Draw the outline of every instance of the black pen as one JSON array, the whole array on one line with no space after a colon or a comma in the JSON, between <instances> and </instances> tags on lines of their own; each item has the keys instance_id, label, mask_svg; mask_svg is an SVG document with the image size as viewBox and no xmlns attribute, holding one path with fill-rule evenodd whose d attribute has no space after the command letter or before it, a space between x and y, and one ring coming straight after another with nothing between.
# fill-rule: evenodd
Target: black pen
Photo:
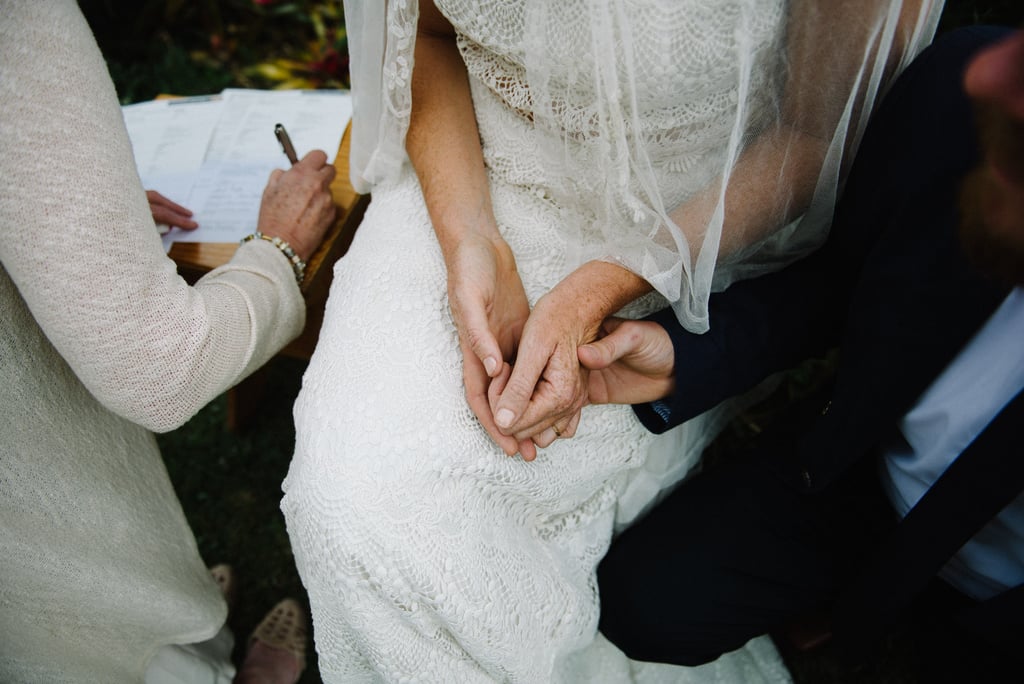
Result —
<instances>
[{"instance_id":1,"label":"black pen","mask_svg":"<svg viewBox=\"0 0 1024 684\"><path fill-rule=\"evenodd\" d=\"M286 130L282 124L279 123L275 125L274 132L276 137L280 143L285 154L293 166L299 161L298 160L294 147Z\"/></svg>"}]
</instances>

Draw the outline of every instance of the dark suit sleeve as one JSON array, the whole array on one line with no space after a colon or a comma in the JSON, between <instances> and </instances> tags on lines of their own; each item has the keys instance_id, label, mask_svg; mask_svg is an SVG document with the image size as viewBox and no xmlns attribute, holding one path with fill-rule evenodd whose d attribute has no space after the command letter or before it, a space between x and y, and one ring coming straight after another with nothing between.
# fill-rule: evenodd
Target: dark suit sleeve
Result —
<instances>
[{"instance_id":1,"label":"dark suit sleeve","mask_svg":"<svg viewBox=\"0 0 1024 684\"><path fill-rule=\"evenodd\" d=\"M733 284L727 291L711 295L710 307L711 330L703 334L694 334L682 328L669 308L647 317L665 328L674 344L676 387L674 394L658 403L633 406L636 414L650 431L661 433L713 407L722 401L751 388L772 373L791 367L808 357L822 354L838 342L840 327L847 307L839 274L843 265L834 255L835 249L827 247L779 272Z\"/></svg>"}]
</instances>

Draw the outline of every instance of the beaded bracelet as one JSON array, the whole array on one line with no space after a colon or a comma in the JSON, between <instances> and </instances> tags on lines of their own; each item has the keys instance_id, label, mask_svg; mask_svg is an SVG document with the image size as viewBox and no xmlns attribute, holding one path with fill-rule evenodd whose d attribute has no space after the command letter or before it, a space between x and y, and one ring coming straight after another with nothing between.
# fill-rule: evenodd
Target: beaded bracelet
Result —
<instances>
[{"instance_id":1,"label":"beaded bracelet","mask_svg":"<svg viewBox=\"0 0 1024 684\"><path fill-rule=\"evenodd\" d=\"M290 261L296 280L300 286L303 281L306 267L306 263L298 256L287 242L278 237L272 237L262 234L259 230L245 237L240 241L240 245L255 239L260 239L265 240L271 243L281 251Z\"/></svg>"}]
</instances>

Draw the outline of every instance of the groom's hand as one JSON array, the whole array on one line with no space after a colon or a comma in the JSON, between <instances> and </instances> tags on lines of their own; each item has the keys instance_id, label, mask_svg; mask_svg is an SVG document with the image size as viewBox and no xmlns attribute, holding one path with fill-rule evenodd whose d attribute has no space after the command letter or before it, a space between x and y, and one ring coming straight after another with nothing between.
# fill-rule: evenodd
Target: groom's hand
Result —
<instances>
[{"instance_id":1,"label":"groom's hand","mask_svg":"<svg viewBox=\"0 0 1024 684\"><path fill-rule=\"evenodd\" d=\"M590 403L597 404L611 403L630 404L646 403L664 398L672 393L675 387L674 362L674 348L670 337L662 326L653 322L609 318L602 325L605 336L591 343L580 346L577 352L581 365L590 370L588 391Z\"/></svg>"}]
</instances>

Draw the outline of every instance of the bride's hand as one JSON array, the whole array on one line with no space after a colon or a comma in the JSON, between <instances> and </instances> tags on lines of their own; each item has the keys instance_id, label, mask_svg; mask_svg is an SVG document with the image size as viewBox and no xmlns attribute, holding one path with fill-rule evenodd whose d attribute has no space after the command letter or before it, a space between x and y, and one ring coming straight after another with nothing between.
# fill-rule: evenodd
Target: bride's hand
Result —
<instances>
[{"instance_id":1,"label":"bride's hand","mask_svg":"<svg viewBox=\"0 0 1024 684\"><path fill-rule=\"evenodd\" d=\"M521 444L513 437L501 433L495 424L488 399L488 389L492 378L500 374L504 362L513 358L530 309L511 249L504 240L468 234L448 257L448 291L450 308L458 333L463 359L463 376L467 400L475 415L496 443L510 456L520 451L530 460L536 455L532 442Z\"/></svg>"},{"instance_id":2,"label":"bride's hand","mask_svg":"<svg viewBox=\"0 0 1024 684\"><path fill-rule=\"evenodd\" d=\"M539 446L548 446L556 437L573 437L580 418L580 411L587 402L589 371L579 363L578 348L597 339L601 324L606 317L651 288L638 276L615 264L594 261L584 264L538 301L527 321L520 341L515 363L510 372L497 377L490 399L495 422L503 435L512 435L518 442L531 441Z\"/></svg>"},{"instance_id":3,"label":"bride's hand","mask_svg":"<svg viewBox=\"0 0 1024 684\"><path fill-rule=\"evenodd\" d=\"M576 348L595 339L601 322L583 315L582 294L564 282L538 301L525 326L514 368L498 377L491 397L496 423L503 433L512 435L520 442L536 438L538 444L545 446L552 441L541 434L547 431L567 437L574 433L570 426L587 400L588 372L578 361Z\"/></svg>"}]
</instances>

